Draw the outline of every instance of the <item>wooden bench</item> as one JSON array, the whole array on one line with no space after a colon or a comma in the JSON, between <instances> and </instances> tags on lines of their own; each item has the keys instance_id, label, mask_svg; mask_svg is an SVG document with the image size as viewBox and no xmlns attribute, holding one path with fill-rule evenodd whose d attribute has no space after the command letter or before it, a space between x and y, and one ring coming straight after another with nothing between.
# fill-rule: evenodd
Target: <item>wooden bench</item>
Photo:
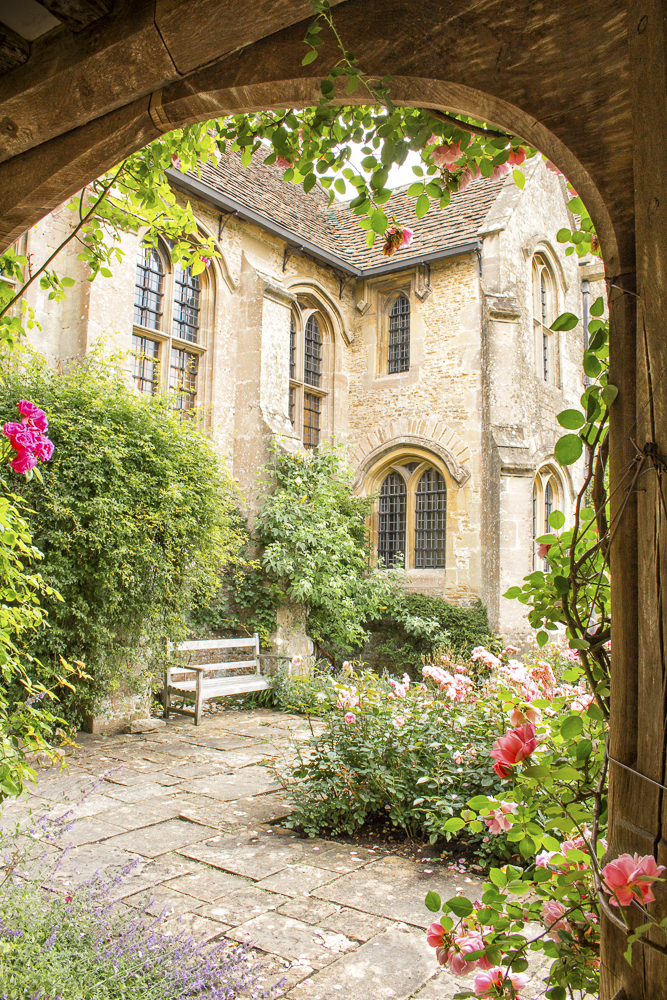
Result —
<instances>
[{"instance_id":1,"label":"wooden bench","mask_svg":"<svg viewBox=\"0 0 667 1000\"><path fill-rule=\"evenodd\" d=\"M167 666L165 671L163 691L164 718L168 718L171 710L194 716L195 725L199 725L204 702L219 697L269 689L272 683L261 675L259 638L256 632L253 637L194 641L187 641L175 647L171 643L167 644L168 656L174 652L191 654L200 651L238 649L251 650L252 659L222 661L195 665L190 663ZM194 711L171 707L171 695L194 701ZM234 676L234 671L245 670L250 667L254 668L254 673ZM221 671L231 672L223 675Z\"/></svg>"}]
</instances>

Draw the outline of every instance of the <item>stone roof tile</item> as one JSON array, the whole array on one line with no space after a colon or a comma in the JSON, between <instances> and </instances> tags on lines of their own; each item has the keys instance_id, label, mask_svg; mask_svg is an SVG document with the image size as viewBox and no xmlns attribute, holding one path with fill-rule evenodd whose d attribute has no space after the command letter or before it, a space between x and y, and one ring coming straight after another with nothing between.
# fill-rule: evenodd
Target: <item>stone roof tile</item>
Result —
<instances>
[{"instance_id":1,"label":"stone roof tile","mask_svg":"<svg viewBox=\"0 0 667 1000\"><path fill-rule=\"evenodd\" d=\"M318 184L307 194L301 186L282 181L282 170L276 165L267 165L255 159L249 168L244 168L239 153L227 153L216 166L210 162L201 166L201 180L215 190L230 197L293 233L296 240L303 239L355 266L366 269L388 263L383 255L381 238L371 250L366 246L366 233L357 226L357 218L346 209L346 204L335 200L330 207L328 193ZM414 229L414 239L409 249L400 253L400 259L408 263L423 256L475 241L478 231L506 181L481 179L470 184L464 192L452 195L451 206L442 210L433 209L418 221L415 212L416 200L407 195L407 187L398 188L383 208L389 219L395 217L398 223Z\"/></svg>"}]
</instances>

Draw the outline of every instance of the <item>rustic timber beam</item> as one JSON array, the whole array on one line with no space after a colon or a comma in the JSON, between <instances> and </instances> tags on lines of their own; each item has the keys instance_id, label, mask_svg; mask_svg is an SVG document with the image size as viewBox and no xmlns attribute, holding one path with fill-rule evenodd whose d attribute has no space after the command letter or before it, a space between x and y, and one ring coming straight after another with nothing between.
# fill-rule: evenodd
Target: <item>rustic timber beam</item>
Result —
<instances>
[{"instance_id":1,"label":"rustic timber beam","mask_svg":"<svg viewBox=\"0 0 667 1000\"><path fill-rule=\"evenodd\" d=\"M7 118L16 126L11 134L0 132L0 162L144 97L205 65L224 59L235 51L313 15L309 0L224 0L118 0L112 12L74 33L62 27L33 42L26 63L0 77L0 119ZM344 0L331 0L332 6Z\"/></svg>"},{"instance_id":2,"label":"rustic timber beam","mask_svg":"<svg viewBox=\"0 0 667 1000\"><path fill-rule=\"evenodd\" d=\"M46 8L68 28L73 31L78 32L111 11L112 0L40 0L41 5Z\"/></svg>"},{"instance_id":3,"label":"rustic timber beam","mask_svg":"<svg viewBox=\"0 0 667 1000\"><path fill-rule=\"evenodd\" d=\"M0 23L0 74L8 72L23 64L29 59L31 44L6 26Z\"/></svg>"}]
</instances>

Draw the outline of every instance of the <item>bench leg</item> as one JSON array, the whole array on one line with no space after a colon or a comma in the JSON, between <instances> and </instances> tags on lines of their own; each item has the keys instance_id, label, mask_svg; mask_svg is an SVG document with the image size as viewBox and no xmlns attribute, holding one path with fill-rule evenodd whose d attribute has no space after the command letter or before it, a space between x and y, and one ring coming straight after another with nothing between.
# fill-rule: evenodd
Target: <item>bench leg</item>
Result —
<instances>
[{"instance_id":1,"label":"bench leg","mask_svg":"<svg viewBox=\"0 0 667 1000\"><path fill-rule=\"evenodd\" d=\"M197 673L195 699L195 726L200 725L200 718L202 706L202 698L203 694L202 687L202 674L199 670Z\"/></svg>"},{"instance_id":2,"label":"bench leg","mask_svg":"<svg viewBox=\"0 0 667 1000\"><path fill-rule=\"evenodd\" d=\"M168 687L169 674L165 670L163 685L163 716L165 719L169 719L170 697Z\"/></svg>"}]
</instances>

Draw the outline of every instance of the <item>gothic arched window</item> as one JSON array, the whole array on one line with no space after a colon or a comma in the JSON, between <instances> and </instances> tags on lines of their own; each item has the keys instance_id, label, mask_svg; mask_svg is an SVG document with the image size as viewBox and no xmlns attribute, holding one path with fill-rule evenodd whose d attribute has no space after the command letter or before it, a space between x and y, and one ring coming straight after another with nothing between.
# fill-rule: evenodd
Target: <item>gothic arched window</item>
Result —
<instances>
[{"instance_id":1,"label":"gothic arched window","mask_svg":"<svg viewBox=\"0 0 667 1000\"><path fill-rule=\"evenodd\" d=\"M135 325L155 330L160 329L163 310L163 292L165 269L160 253L154 248L140 247L138 255L135 286L134 321Z\"/></svg>"},{"instance_id":2,"label":"gothic arched window","mask_svg":"<svg viewBox=\"0 0 667 1000\"><path fill-rule=\"evenodd\" d=\"M552 271L545 255L538 253L533 256L532 271L533 321L535 338L536 372L545 382L557 383L557 365L556 336L550 328L555 319L556 305L556 289Z\"/></svg>"},{"instance_id":3,"label":"gothic arched window","mask_svg":"<svg viewBox=\"0 0 667 1000\"><path fill-rule=\"evenodd\" d=\"M388 374L410 370L410 304L408 299L404 294L400 294L393 303L389 315L388 358Z\"/></svg>"},{"instance_id":4,"label":"gothic arched window","mask_svg":"<svg viewBox=\"0 0 667 1000\"><path fill-rule=\"evenodd\" d=\"M325 384L323 323L321 315L312 311L302 326L298 326L298 319L292 314L290 323L289 414L292 425L301 436L305 448L315 448L319 444L323 430L323 406L327 393Z\"/></svg>"},{"instance_id":5,"label":"gothic arched window","mask_svg":"<svg viewBox=\"0 0 667 1000\"><path fill-rule=\"evenodd\" d=\"M532 504L533 570L538 569L540 561L537 555L537 538L544 534L552 534L553 530L549 523L549 516L557 509L563 509L562 505L564 495L561 485L553 471L546 466L538 472L533 485ZM545 573L550 570L549 564L544 560L542 564Z\"/></svg>"},{"instance_id":6,"label":"gothic arched window","mask_svg":"<svg viewBox=\"0 0 667 1000\"><path fill-rule=\"evenodd\" d=\"M386 568L391 568L400 554L399 564L408 569L432 570L446 568L446 540L447 488L445 474L426 458L408 453L403 457L397 458L388 466L384 463L375 482L379 488L377 511L375 516L377 554Z\"/></svg>"},{"instance_id":7,"label":"gothic arched window","mask_svg":"<svg viewBox=\"0 0 667 1000\"><path fill-rule=\"evenodd\" d=\"M134 325L132 333L133 374L136 389L153 395L161 387L174 393L174 406L178 411L191 411L199 401L199 385L205 371L206 351L206 322L201 323L212 303L212 286L209 276L203 284L198 275L193 275L191 266L184 268L178 263L171 265L167 251L149 247L139 247L135 284ZM203 299L205 288L207 297Z\"/></svg>"},{"instance_id":8,"label":"gothic arched window","mask_svg":"<svg viewBox=\"0 0 667 1000\"><path fill-rule=\"evenodd\" d=\"M177 263L174 267L174 302L172 328L173 336L193 343L197 342L199 333L200 295L201 285L199 277L192 274L192 265L184 269Z\"/></svg>"},{"instance_id":9,"label":"gothic arched window","mask_svg":"<svg viewBox=\"0 0 667 1000\"><path fill-rule=\"evenodd\" d=\"M391 472L384 480L380 489L378 527L378 556L382 558L385 567L390 568L397 564L404 565L406 549L406 531L407 493L405 481L399 472Z\"/></svg>"},{"instance_id":10,"label":"gothic arched window","mask_svg":"<svg viewBox=\"0 0 667 1000\"><path fill-rule=\"evenodd\" d=\"M424 472L417 483L415 517L415 552L414 565L418 568L441 568L445 566L446 491L445 481L440 473L432 468Z\"/></svg>"}]
</instances>

